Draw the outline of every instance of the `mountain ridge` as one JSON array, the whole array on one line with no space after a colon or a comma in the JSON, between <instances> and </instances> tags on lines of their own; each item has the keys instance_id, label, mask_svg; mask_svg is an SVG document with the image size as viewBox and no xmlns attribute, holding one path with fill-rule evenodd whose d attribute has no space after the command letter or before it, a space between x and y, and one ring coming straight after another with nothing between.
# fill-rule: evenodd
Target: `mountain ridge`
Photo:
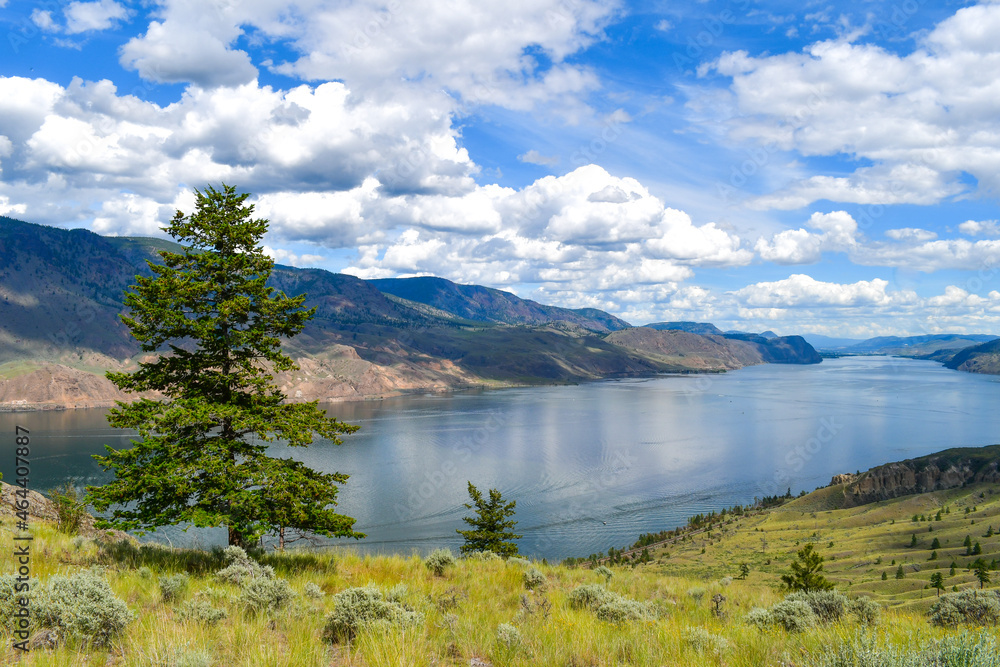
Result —
<instances>
[{"instance_id":1,"label":"mountain ridge","mask_svg":"<svg viewBox=\"0 0 1000 667\"><path fill-rule=\"evenodd\" d=\"M346 274L276 265L268 285L291 295L306 293L305 307L317 310L300 334L283 344L300 368L274 377L291 401L359 399L416 391L554 383L740 367L745 364L734 357L721 364L698 357L697 351L709 342L693 337L673 360L655 351L618 345L612 333L633 330L629 323L603 311L548 306L488 287L460 285L437 277L368 281ZM152 275L146 260L158 260L160 250L180 251L181 246L166 240L137 237L104 237L85 230L66 230L0 217L0 397L0 406L61 407L107 405L122 397L103 375L106 370L127 370L146 357L118 316L125 311L124 294L138 275ZM753 358L810 363L815 350L769 343L775 354L757 352Z\"/></svg>"}]
</instances>

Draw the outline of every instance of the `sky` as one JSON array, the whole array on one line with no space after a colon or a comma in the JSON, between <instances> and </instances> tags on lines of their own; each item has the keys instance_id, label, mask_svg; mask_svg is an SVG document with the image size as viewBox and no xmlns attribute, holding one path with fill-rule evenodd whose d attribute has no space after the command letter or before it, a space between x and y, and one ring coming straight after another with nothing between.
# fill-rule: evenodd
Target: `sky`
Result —
<instances>
[{"instance_id":1,"label":"sky","mask_svg":"<svg viewBox=\"0 0 1000 667\"><path fill-rule=\"evenodd\" d=\"M193 212L194 190L226 183L251 194L257 216L270 220L265 249L277 262L374 278L431 275L504 289L545 304L604 309L634 324L678 320L710 321L725 329L855 337L952 332L1000 333L1000 3L916 0L816 1L710 0L629 2L621 0L404 1L250 0L0 1L0 214L27 221L112 235L160 236L175 211Z\"/></svg>"}]
</instances>

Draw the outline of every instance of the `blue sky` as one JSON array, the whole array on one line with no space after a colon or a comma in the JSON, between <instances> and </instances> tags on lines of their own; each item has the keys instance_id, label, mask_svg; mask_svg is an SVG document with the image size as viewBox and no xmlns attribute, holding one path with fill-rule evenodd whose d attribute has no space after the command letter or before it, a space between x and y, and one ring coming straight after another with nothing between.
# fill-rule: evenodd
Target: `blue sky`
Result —
<instances>
[{"instance_id":1,"label":"blue sky","mask_svg":"<svg viewBox=\"0 0 1000 667\"><path fill-rule=\"evenodd\" d=\"M544 0L488 6L474 2L212 0L0 2L4 56L0 61L0 213L30 221L113 234L156 235L177 209L192 210L191 189L225 181L253 193L258 213L272 221L266 244L277 261L373 277L433 275L505 289L546 303L606 309L636 324L677 319L711 321L724 328L861 337L950 331L1000 333L1000 77L1000 4L909 0L864 3L731 1L629 3L609 0Z\"/></svg>"}]
</instances>

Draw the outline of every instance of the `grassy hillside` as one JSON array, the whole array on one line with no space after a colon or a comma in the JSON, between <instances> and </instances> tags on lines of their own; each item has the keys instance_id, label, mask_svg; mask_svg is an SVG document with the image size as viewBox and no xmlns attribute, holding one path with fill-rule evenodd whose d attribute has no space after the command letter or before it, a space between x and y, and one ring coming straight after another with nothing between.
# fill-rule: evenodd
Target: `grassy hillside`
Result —
<instances>
[{"instance_id":1,"label":"grassy hillside","mask_svg":"<svg viewBox=\"0 0 1000 667\"><path fill-rule=\"evenodd\" d=\"M905 497L849 509L839 509L839 487L825 488L759 515L730 518L713 529L665 547L650 549L652 562L642 567L661 573L707 580L737 575L739 563L746 562L752 571L747 581L776 585L801 547L810 543L827 558L824 570L840 590L855 595L868 595L888 606L923 613L936 599L935 591L927 587L932 573L942 571L947 589L979 587L974 575L965 569L974 559L1000 560L1000 487L987 484ZM967 535L981 544L982 554L968 557L963 543ZM942 543L935 560L930 560L935 537ZM898 566L903 565L904 579L895 579ZM994 587L1000 582L1000 572L993 571ZM984 538L991 525L997 534ZM950 564L956 563L956 575L950 575ZM917 546L910 547L914 534L917 539ZM941 520L935 520L940 509Z\"/></svg>"},{"instance_id":2,"label":"grassy hillside","mask_svg":"<svg viewBox=\"0 0 1000 667\"><path fill-rule=\"evenodd\" d=\"M988 526L1000 527L1000 495L995 487L982 486L906 498L849 510L830 510L831 496L825 489L764 513L731 520L652 553L650 563L613 566L609 582L592 569L522 562L459 560L437 577L418 556L361 556L353 553L293 551L261 557L294 592L282 607L253 611L247 586L219 580L214 573L226 566L222 553L104 545L58 533L50 524L34 523L32 576L42 580L96 566L136 618L106 648L88 649L73 644L32 651L22 665L244 665L248 666L551 665L642 665L817 666L843 647L865 641L906 653L918 653L939 640L975 644L975 638L929 625L926 613L936 594L925 586L931 573L942 567L948 589L977 586L962 568L969 559L960 545L967 533L980 542L985 559L1000 557L1000 537L984 538ZM885 606L880 626L865 630L852 616L796 634L779 628L761 630L745 621L751 608L772 606L785 596L777 585L795 552L809 542L825 555L828 575L847 596L871 595ZM417 614L412 625L367 627L351 641L324 641L324 621L331 612L348 607L334 596L351 588L373 584ZM574 589L584 584L601 584L611 592L638 603L656 617L613 623L571 603ZM188 575L175 598L166 600L161 576ZM225 612L225 618L213 623L190 616L198 604ZM8 517L0 533L0 548L11 554L13 527ZM533 591L526 589L526 573L533 567L545 578ZM929 541L937 536L944 546L930 562ZM752 570L746 580L734 579L742 561ZM9 665L16 657L5 638L3 661ZM954 576L946 574L952 558L960 565ZM984 631L994 641L1000 638L996 626ZM716 616L712 597L724 596ZM894 578L898 565L903 564L904 579ZM12 559L8 558L3 573L12 571ZM908 547L914 533L919 545Z\"/></svg>"}]
</instances>

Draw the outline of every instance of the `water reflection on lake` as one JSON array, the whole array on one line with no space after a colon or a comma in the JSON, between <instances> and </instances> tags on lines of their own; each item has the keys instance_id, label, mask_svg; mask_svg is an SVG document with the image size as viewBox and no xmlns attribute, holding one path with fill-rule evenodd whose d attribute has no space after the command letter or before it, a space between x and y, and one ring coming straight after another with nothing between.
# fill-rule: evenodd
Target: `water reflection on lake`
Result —
<instances>
[{"instance_id":1,"label":"water reflection on lake","mask_svg":"<svg viewBox=\"0 0 1000 667\"><path fill-rule=\"evenodd\" d=\"M554 559L606 550L632 542L640 534L674 527L693 514L749 501L755 497L827 485L832 475L952 447L998 443L1000 384L995 377L950 371L933 362L877 357L829 359L817 366L762 365L720 375L666 377L445 395L425 395L326 406L331 414L362 427L339 448L325 441L292 453L313 467L349 473L352 479L341 490L339 510L358 519L357 528L369 535L366 540L338 542L365 550L401 552L459 546L469 479L482 489L499 488L505 497L516 500L521 552ZM103 452L103 445L128 446L128 436L106 426L104 409L0 414L0 463L5 481L14 478L13 434L16 423L30 429L33 444L32 487L46 490L69 478L96 485L107 479L89 455ZM222 530L183 533L175 529L161 532L175 543L210 543L226 539Z\"/></svg>"}]
</instances>

